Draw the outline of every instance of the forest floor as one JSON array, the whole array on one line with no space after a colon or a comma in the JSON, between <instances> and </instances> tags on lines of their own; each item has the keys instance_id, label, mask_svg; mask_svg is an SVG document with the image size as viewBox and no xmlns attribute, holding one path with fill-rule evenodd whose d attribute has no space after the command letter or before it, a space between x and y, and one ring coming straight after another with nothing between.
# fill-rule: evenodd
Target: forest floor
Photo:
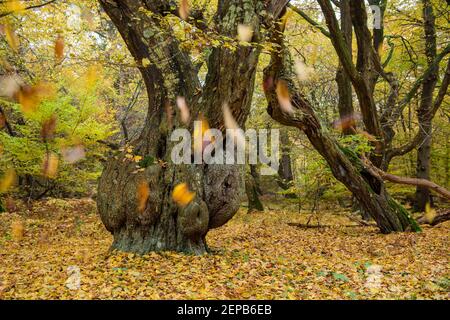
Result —
<instances>
[{"instance_id":1,"label":"forest floor","mask_svg":"<svg viewBox=\"0 0 450 320\"><path fill-rule=\"evenodd\" d=\"M201 256L191 256L170 252L149 254L144 256L107 252L113 238L105 229L96 213L95 204L92 200L51 200L36 203L31 209L20 208L14 213L0 213L0 299L449 299L450 288L449 241L450 221L431 227L425 227L422 233L402 233L383 235L374 227L361 227L341 213L341 209L320 211L321 228L308 228L288 225L288 223L305 223L310 215L281 209L249 214L243 209L226 225L209 233L207 239L213 254ZM17 232L17 225L24 227L24 233Z\"/></svg>"}]
</instances>

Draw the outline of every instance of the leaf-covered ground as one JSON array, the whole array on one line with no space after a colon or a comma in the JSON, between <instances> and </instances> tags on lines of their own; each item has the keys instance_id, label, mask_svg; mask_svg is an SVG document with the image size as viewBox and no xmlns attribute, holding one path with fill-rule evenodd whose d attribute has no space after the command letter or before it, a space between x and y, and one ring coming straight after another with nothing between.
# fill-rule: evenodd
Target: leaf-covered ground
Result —
<instances>
[{"instance_id":1,"label":"leaf-covered ground","mask_svg":"<svg viewBox=\"0 0 450 320\"><path fill-rule=\"evenodd\" d=\"M112 237L104 228L96 214L95 205L91 200L49 200L34 205L32 209L19 208L17 213L0 213L0 299L248 299L448 299L450 283L448 242L450 226L449 221L432 228L427 226L421 234L408 233L380 235L375 228L357 226L337 210L320 212L323 228L305 228L287 225L293 222L305 223L309 215L277 210L247 215L243 209L226 225L209 233L208 241L213 253L205 256L190 256L174 253L152 253L145 256L108 252ZM22 241L15 235L11 226L21 221L25 229ZM79 270L80 287L75 284L73 270Z\"/></svg>"}]
</instances>

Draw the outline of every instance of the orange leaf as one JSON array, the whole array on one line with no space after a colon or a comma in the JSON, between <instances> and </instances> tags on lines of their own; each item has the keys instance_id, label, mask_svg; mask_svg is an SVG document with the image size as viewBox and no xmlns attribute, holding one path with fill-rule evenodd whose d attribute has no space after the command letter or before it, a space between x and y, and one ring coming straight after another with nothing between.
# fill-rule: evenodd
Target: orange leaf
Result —
<instances>
[{"instance_id":1,"label":"orange leaf","mask_svg":"<svg viewBox=\"0 0 450 320\"><path fill-rule=\"evenodd\" d=\"M146 181L143 181L139 183L137 190L138 210L142 213L145 209L147 201L149 197L150 192L148 184Z\"/></svg>"},{"instance_id":2,"label":"orange leaf","mask_svg":"<svg viewBox=\"0 0 450 320\"><path fill-rule=\"evenodd\" d=\"M64 42L64 38L60 35L59 34L55 42L54 53L55 51L55 59L57 63L59 63L63 60L64 56L64 47L65 43Z\"/></svg>"},{"instance_id":3,"label":"orange leaf","mask_svg":"<svg viewBox=\"0 0 450 320\"><path fill-rule=\"evenodd\" d=\"M276 92L279 103L282 110L288 113L292 113L294 111L291 103L290 98L289 92L287 84L284 80L278 80L276 86Z\"/></svg>"},{"instance_id":4,"label":"orange leaf","mask_svg":"<svg viewBox=\"0 0 450 320\"><path fill-rule=\"evenodd\" d=\"M179 9L179 14L182 19L185 20L189 17L190 9L189 5L188 0L180 0Z\"/></svg>"}]
</instances>

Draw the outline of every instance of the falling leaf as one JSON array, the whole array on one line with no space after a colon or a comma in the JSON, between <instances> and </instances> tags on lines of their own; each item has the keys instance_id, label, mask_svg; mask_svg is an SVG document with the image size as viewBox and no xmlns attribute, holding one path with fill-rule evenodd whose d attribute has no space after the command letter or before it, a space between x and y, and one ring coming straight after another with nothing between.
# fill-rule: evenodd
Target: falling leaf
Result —
<instances>
[{"instance_id":1,"label":"falling leaf","mask_svg":"<svg viewBox=\"0 0 450 320\"><path fill-rule=\"evenodd\" d=\"M285 112L289 113L293 113L294 111L293 107L291 103L289 92L287 84L284 80L279 80L277 81L276 90L277 96L281 109Z\"/></svg>"},{"instance_id":2,"label":"falling leaf","mask_svg":"<svg viewBox=\"0 0 450 320\"><path fill-rule=\"evenodd\" d=\"M151 65L149 64L151 64L149 59L147 58L143 58L142 61L142 66L146 68L147 67Z\"/></svg>"},{"instance_id":3,"label":"falling leaf","mask_svg":"<svg viewBox=\"0 0 450 320\"><path fill-rule=\"evenodd\" d=\"M437 213L435 209L431 207L430 203L428 201L425 206L425 211L424 218L427 223L431 224L437 215Z\"/></svg>"},{"instance_id":4,"label":"falling leaf","mask_svg":"<svg viewBox=\"0 0 450 320\"><path fill-rule=\"evenodd\" d=\"M64 160L69 163L75 163L85 157L85 150L83 146L82 145L78 145L73 147L67 148L63 148L62 151L62 155Z\"/></svg>"},{"instance_id":5,"label":"falling leaf","mask_svg":"<svg viewBox=\"0 0 450 320\"><path fill-rule=\"evenodd\" d=\"M14 169L10 168L8 169L7 169L3 177L0 181L0 192L3 193L9 190L11 186L12 186L15 184L16 180L16 174Z\"/></svg>"},{"instance_id":6,"label":"falling leaf","mask_svg":"<svg viewBox=\"0 0 450 320\"><path fill-rule=\"evenodd\" d=\"M19 91L16 94L16 100L21 104L22 110L25 113L34 112L41 101L52 96L54 94L54 90L52 86L48 84L44 83L40 83L33 86L26 85L21 87Z\"/></svg>"},{"instance_id":7,"label":"falling leaf","mask_svg":"<svg viewBox=\"0 0 450 320\"><path fill-rule=\"evenodd\" d=\"M341 131L352 127L356 127L356 122L359 118L360 117L356 114L349 114L351 115L344 116L337 120L333 122L333 128L337 130L341 130Z\"/></svg>"},{"instance_id":8,"label":"falling leaf","mask_svg":"<svg viewBox=\"0 0 450 320\"><path fill-rule=\"evenodd\" d=\"M43 174L44 176L49 178L53 178L56 176L58 167L59 160L57 155L53 153L49 153L51 154L46 154L46 155L43 162Z\"/></svg>"},{"instance_id":9,"label":"falling leaf","mask_svg":"<svg viewBox=\"0 0 450 320\"><path fill-rule=\"evenodd\" d=\"M181 120L184 124L188 124L190 119L190 112L185 99L184 97L177 97L176 102L181 114Z\"/></svg>"},{"instance_id":10,"label":"falling leaf","mask_svg":"<svg viewBox=\"0 0 450 320\"><path fill-rule=\"evenodd\" d=\"M188 0L180 0L179 7L179 14L182 19L185 20L189 17L190 9Z\"/></svg>"},{"instance_id":11,"label":"falling leaf","mask_svg":"<svg viewBox=\"0 0 450 320\"><path fill-rule=\"evenodd\" d=\"M56 128L56 117L57 116L53 115L51 117L43 122L41 130L41 136L45 142L46 141L52 138Z\"/></svg>"},{"instance_id":12,"label":"falling leaf","mask_svg":"<svg viewBox=\"0 0 450 320\"><path fill-rule=\"evenodd\" d=\"M197 124L194 128L193 140L194 150L197 153L202 153L204 149L209 143L211 141L211 137L210 137L204 134L210 129L208 122L200 113L199 119L196 121L200 122L200 125Z\"/></svg>"},{"instance_id":13,"label":"falling leaf","mask_svg":"<svg viewBox=\"0 0 450 320\"><path fill-rule=\"evenodd\" d=\"M172 197L173 199L179 206L184 207L190 203L194 198L195 196L195 192L191 192L188 187L189 186L185 183L181 183L176 186L173 190Z\"/></svg>"},{"instance_id":14,"label":"falling leaf","mask_svg":"<svg viewBox=\"0 0 450 320\"><path fill-rule=\"evenodd\" d=\"M253 30L250 26L242 24L239 24L237 28L238 36L239 41L248 42L250 42L253 36Z\"/></svg>"},{"instance_id":15,"label":"falling leaf","mask_svg":"<svg viewBox=\"0 0 450 320\"><path fill-rule=\"evenodd\" d=\"M60 35L59 34L55 42L54 53L55 51L55 59L57 63L59 63L63 60L64 56L64 44L65 46L64 38Z\"/></svg>"},{"instance_id":16,"label":"falling leaf","mask_svg":"<svg viewBox=\"0 0 450 320\"><path fill-rule=\"evenodd\" d=\"M12 98L13 98L20 89L22 84L22 82L18 76L14 74L15 75L9 75L0 77L0 96L6 97L11 99Z\"/></svg>"},{"instance_id":17,"label":"falling leaf","mask_svg":"<svg viewBox=\"0 0 450 320\"><path fill-rule=\"evenodd\" d=\"M224 103L222 107L224 120L225 127L230 130L231 130L232 134L232 138L235 139L236 142L238 146L245 146L245 137L243 132L234 118L230 109L227 103Z\"/></svg>"},{"instance_id":18,"label":"falling leaf","mask_svg":"<svg viewBox=\"0 0 450 320\"><path fill-rule=\"evenodd\" d=\"M142 213L145 209L147 201L149 197L150 192L148 184L146 181L141 181L138 185L137 190L138 210Z\"/></svg>"},{"instance_id":19,"label":"falling leaf","mask_svg":"<svg viewBox=\"0 0 450 320\"><path fill-rule=\"evenodd\" d=\"M314 71L315 70L311 67L306 66L302 61L298 60L296 60L295 65L295 70L297 77L300 82L305 82L309 80Z\"/></svg>"},{"instance_id":20,"label":"falling leaf","mask_svg":"<svg viewBox=\"0 0 450 320\"><path fill-rule=\"evenodd\" d=\"M23 240L24 234L24 225L22 221L16 220L17 221L13 221L11 225L11 234L12 238L16 241L20 241Z\"/></svg>"},{"instance_id":21,"label":"falling leaf","mask_svg":"<svg viewBox=\"0 0 450 320\"><path fill-rule=\"evenodd\" d=\"M16 52L18 51L19 45L19 40L12 27L8 24L7 23L4 27L5 36L8 43L12 49Z\"/></svg>"}]
</instances>

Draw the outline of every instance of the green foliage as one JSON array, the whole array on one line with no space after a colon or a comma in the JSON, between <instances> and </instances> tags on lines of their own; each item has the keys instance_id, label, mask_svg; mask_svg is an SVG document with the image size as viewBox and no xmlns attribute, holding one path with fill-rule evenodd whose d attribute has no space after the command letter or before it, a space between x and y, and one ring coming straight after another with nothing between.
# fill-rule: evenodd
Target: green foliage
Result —
<instances>
[{"instance_id":1,"label":"green foliage","mask_svg":"<svg viewBox=\"0 0 450 320\"><path fill-rule=\"evenodd\" d=\"M9 104L14 117L23 120L20 124L14 124L14 130L15 136L11 136L5 131L0 131L0 141L3 151L0 161L0 169L3 173L7 167L13 165L19 177L31 176L38 179L48 185L49 180L60 191L87 192L90 185L98 176L101 171L100 159L105 147L96 141L107 139L113 132L110 116L105 111L105 104L99 97L96 91L96 86L88 87L82 84L82 79L69 85L68 80L60 82L58 94L40 103L36 112L22 113L20 104ZM78 146L84 150L85 156L75 163L69 163L63 159L63 150ZM57 174L53 177L44 177L43 164L48 154L56 155ZM55 119L56 125L54 129L45 129L45 123L53 118Z\"/></svg>"}]
</instances>

